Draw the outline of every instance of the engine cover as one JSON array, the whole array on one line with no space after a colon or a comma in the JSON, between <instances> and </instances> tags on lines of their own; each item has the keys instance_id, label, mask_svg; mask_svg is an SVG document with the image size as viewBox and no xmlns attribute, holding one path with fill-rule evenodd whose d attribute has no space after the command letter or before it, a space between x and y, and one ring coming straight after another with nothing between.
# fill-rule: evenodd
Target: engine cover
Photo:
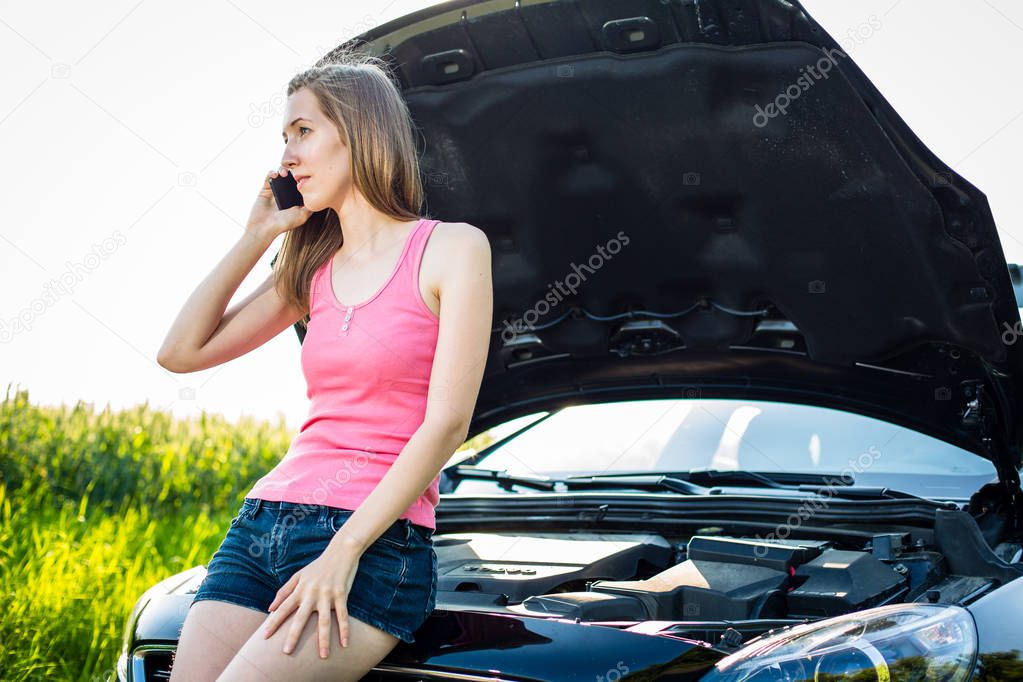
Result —
<instances>
[{"instance_id":1,"label":"engine cover","mask_svg":"<svg viewBox=\"0 0 1023 682\"><path fill-rule=\"evenodd\" d=\"M897 593L906 589L906 579L886 564L867 553L851 551L830 550L796 569L796 580L804 581L788 594L789 611L794 616L829 617L878 605Z\"/></svg>"},{"instance_id":2,"label":"engine cover","mask_svg":"<svg viewBox=\"0 0 1023 682\"><path fill-rule=\"evenodd\" d=\"M446 603L481 604L518 603L532 595L559 591L564 585L576 582L581 586L587 581L601 578L624 579L670 566L673 558L673 548L665 538L657 534L611 533L585 533L532 533L525 535L506 533L451 533L435 536L434 545L438 560L438 591L448 593L442 596Z\"/></svg>"}]
</instances>

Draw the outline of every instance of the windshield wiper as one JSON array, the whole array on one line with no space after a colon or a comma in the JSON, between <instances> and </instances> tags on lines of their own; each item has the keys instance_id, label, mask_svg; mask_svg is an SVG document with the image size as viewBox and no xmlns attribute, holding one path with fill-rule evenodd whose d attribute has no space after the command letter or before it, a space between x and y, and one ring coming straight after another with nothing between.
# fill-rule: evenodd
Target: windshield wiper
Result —
<instances>
[{"instance_id":1,"label":"windshield wiper","mask_svg":"<svg viewBox=\"0 0 1023 682\"><path fill-rule=\"evenodd\" d=\"M758 482L769 488L781 488L824 495L829 491L835 496L845 499L894 499L922 501L941 505L945 504L908 492L881 486L856 486L852 476L795 472L768 473L738 470L698 470L689 472L689 480L696 480L705 484L712 483L733 483L741 481Z\"/></svg>"},{"instance_id":2,"label":"windshield wiper","mask_svg":"<svg viewBox=\"0 0 1023 682\"><path fill-rule=\"evenodd\" d=\"M651 492L668 491L686 495L709 495L715 487L724 486L753 485L770 489L831 496L851 500L876 500L885 499L917 501L940 507L959 508L953 503L941 502L907 492L885 487L853 486L850 479L832 475L795 472L773 472L769 473L739 470L695 470L687 472L620 472L588 475L584 474L559 478L536 475L512 474L506 471L482 468L471 465L455 465L444 469L445 474L453 483L447 490L454 489L461 480L476 480L491 481L510 493L515 486L545 491L570 490L631 489Z\"/></svg>"},{"instance_id":3,"label":"windshield wiper","mask_svg":"<svg viewBox=\"0 0 1023 682\"><path fill-rule=\"evenodd\" d=\"M630 474L628 475L615 475L571 476L558 481L569 489L595 489L624 488L656 492L664 490L689 495L705 495L711 492L709 488L684 480L661 474Z\"/></svg>"},{"instance_id":4,"label":"windshield wiper","mask_svg":"<svg viewBox=\"0 0 1023 682\"><path fill-rule=\"evenodd\" d=\"M958 505L952 502L943 502L892 488L873 486L860 486L858 487L844 487L833 492L832 495L839 498L853 500L859 499L864 500L878 500L882 499L907 500L923 502L943 508L958 509ZM820 494L827 494L821 491L828 490L829 486L800 485L798 490Z\"/></svg>"},{"instance_id":5,"label":"windshield wiper","mask_svg":"<svg viewBox=\"0 0 1023 682\"><path fill-rule=\"evenodd\" d=\"M549 477L511 474L504 470L499 470L480 468L473 465L454 465L444 469L445 476L454 481L450 488L455 487L462 480L482 480L495 482L503 489L510 491L513 486L518 486L542 490L554 491L556 480Z\"/></svg>"},{"instance_id":6,"label":"windshield wiper","mask_svg":"<svg viewBox=\"0 0 1023 682\"><path fill-rule=\"evenodd\" d=\"M708 488L725 485L749 484L760 487L798 491L802 485L825 486L836 484L849 485L848 479L820 474L789 472L760 472L745 470L729 470L699 469L687 471L634 471L609 473L592 475L586 474L569 477L565 480L583 479L590 480L602 480L638 476L662 476Z\"/></svg>"},{"instance_id":7,"label":"windshield wiper","mask_svg":"<svg viewBox=\"0 0 1023 682\"><path fill-rule=\"evenodd\" d=\"M908 492L887 487L871 486L856 486L852 476L843 477L839 475L798 472L760 472L745 470L724 470L702 469L678 472L655 472L664 478L675 481L704 486L708 490L714 487L751 484L771 489L778 489L832 496L850 500L861 499L873 500L890 499L920 501L943 507L956 507L955 503L944 503ZM615 473L573 476L567 480L579 479L594 481L637 476L640 472ZM649 477L651 472L641 472Z\"/></svg>"},{"instance_id":8,"label":"windshield wiper","mask_svg":"<svg viewBox=\"0 0 1023 682\"><path fill-rule=\"evenodd\" d=\"M761 472L734 470L696 470L685 472L660 472L638 471L575 475L562 478L523 474L513 474L503 470L481 468L474 465L459 464L444 469L445 475L451 483L445 486L445 490L453 490L461 480L477 480L490 481L509 491L516 486L545 491L555 491L560 487L567 490L592 490L621 488L655 492L664 490L689 495L707 495L715 487L723 485L751 484L759 487L797 491L801 491L801 486L823 486L833 479L824 475L795 473L766 474Z\"/></svg>"},{"instance_id":9,"label":"windshield wiper","mask_svg":"<svg viewBox=\"0 0 1023 682\"><path fill-rule=\"evenodd\" d=\"M708 493L709 489L689 482L662 475L637 474L626 476L605 477L599 476L575 476L563 479L549 477L518 474L511 474L504 470L485 469L470 465L454 465L444 470L449 479L454 479L454 488L460 480L480 480L496 482L501 488L510 491L513 486L517 486L554 492L558 486L568 490L623 488L650 491L666 490L683 494L701 495Z\"/></svg>"}]
</instances>

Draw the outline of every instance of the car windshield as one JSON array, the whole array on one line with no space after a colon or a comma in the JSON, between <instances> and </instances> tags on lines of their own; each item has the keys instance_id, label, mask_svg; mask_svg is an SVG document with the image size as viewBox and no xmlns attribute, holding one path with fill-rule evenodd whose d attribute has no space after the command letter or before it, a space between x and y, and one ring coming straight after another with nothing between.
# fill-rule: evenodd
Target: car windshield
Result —
<instances>
[{"instance_id":1,"label":"car windshield","mask_svg":"<svg viewBox=\"0 0 1023 682\"><path fill-rule=\"evenodd\" d=\"M620 472L682 472L701 469L812 473L851 477L857 486L883 486L937 499L966 499L981 486L997 477L993 464L981 456L935 438L881 420L829 408L778 402L721 399L659 399L579 405L565 408L466 462L488 469L505 470L509 473L557 477ZM458 493L493 492L493 483L465 480L459 485Z\"/></svg>"}]
</instances>

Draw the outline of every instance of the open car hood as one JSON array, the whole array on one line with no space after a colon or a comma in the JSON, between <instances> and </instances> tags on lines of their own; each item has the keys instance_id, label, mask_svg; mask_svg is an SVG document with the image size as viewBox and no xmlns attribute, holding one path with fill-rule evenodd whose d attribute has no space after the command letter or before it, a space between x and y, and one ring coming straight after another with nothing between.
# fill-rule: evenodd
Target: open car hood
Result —
<instances>
[{"instance_id":1,"label":"open car hood","mask_svg":"<svg viewBox=\"0 0 1023 682\"><path fill-rule=\"evenodd\" d=\"M469 436L514 417L581 402L648 397L742 397L800 402L849 410L907 426L989 457L1012 489L1018 490L1019 442L1016 409L1023 359L1012 329L1020 320L1007 267L986 197L927 150L841 47L793 0L567 2L444 2L382 25L350 40L393 63L424 146L421 160L429 215L472 223L487 232L492 246L495 306L491 347Z\"/></svg>"}]
</instances>

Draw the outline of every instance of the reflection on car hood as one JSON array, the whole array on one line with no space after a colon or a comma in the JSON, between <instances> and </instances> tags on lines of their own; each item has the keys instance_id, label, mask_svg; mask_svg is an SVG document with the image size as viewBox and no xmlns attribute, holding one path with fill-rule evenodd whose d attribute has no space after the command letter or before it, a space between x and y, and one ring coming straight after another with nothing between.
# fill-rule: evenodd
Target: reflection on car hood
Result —
<instances>
[{"instance_id":1,"label":"reflection on car hood","mask_svg":"<svg viewBox=\"0 0 1023 682\"><path fill-rule=\"evenodd\" d=\"M394 62L412 115L425 141L422 166L429 215L472 223L487 232L492 246L495 305L492 342L470 435L517 416L581 401L673 396L742 397L794 401L851 410L914 428L990 457L1012 479L1019 449L1014 409L1023 360L1011 328L1021 319L986 196L936 158L911 131L849 57L856 45L836 43L794 0L653 3L636 0L611 3L447 1L375 28L352 40ZM876 17L863 18L873 32L885 30Z\"/></svg>"}]
</instances>

